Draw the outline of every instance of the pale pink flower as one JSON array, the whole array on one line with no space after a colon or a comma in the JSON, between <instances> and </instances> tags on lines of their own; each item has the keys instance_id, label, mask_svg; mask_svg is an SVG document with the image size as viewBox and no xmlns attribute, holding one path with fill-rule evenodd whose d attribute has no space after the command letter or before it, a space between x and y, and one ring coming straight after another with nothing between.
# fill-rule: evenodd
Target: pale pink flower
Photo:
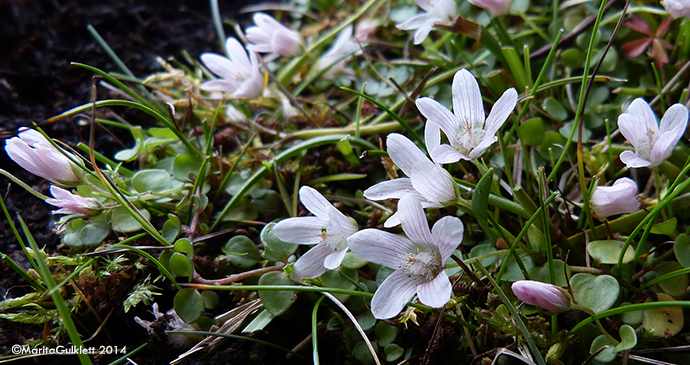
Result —
<instances>
[{"instance_id":1,"label":"pale pink flower","mask_svg":"<svg viewBox=\"0 0 690 365\"><path fill-rule=\"evenodd\" d=\"M640 203L636 197L637 190L637 186L635 182L628 178L621 178L614 182L613 186L597 186L591 196L591 200L592 208L597 216L602 217L607 217L613 215L627 213L633 213L639 209Z\"/></svg>"},{"instance_id":2,"label":"pale pink flower","mask_svg":"<svg viewBox=\"0 0 690 365\"><path fill-rule=\"evenodd\" d=\"M291 277L299 280L305 277L310 278L316 278L328 270L337 268L343 260L348 249L348 238L358 230L356 222L343 214L331 204L316 190L307 186L302 186L299 192L301 203L316 216L289 218L281 221L275 226L273 231L278 238L286 242L301 244L317 244L300 257L294 265Z\"/></svg>"},{"instance_id":3,"label":"pale pink flower","mask_svg":"<svg viewBox=\"0 0 690 365\"><path fill-rule=\"evenodd\" d=\"M54 185L50 187L50 191L54 198L55 199L46 199L45 202L58 207L62 209L51 212L54 214L75 214L94 215L99 213L99 205L91 199L83 197L79 195L70 192Z\"/></svg>"},{"instance_id":4,"label":"pale pink flower","mask_svg":"<svg viewBox=\"0 0 690 365\"><path fill-rule=\"evenodd\" d=\"M80 184L82 180L78 169L65 154L56 148L40 133L32 129L24 128L20 128L17 136L6 140L5 145L5 149L10 158L26 170L33 174L48 180L56 184L63 186L75 186ZM77 156L67 153L66 154L77 160Z\"/></svg>"},{"instance_id":5,"label":"pale pink flower","mask_svg":"<svg viewBox=\"0 0 690 365\"><path fill-rule=\"evenodd\" d=\"M362 53L360 45L357 41L352 38L353 33L353 29L352 25L348 25L339 33L331 48L324 53L318 61L315 67L316 73L320 72L330 66L330 68L321 76L325 79L334 79L338 74L351 71L346 68L346 62L350 60L352 55L358 55Z\"/></svg>"},{"instance_id":6,"label":"pale pink flower","mask_svg":"<svg viewBox=\"0 0 690 365\"><path fill-rule=\"evenodd\" d=\"M659 165L667 159L672 153L673 149L685 132L688 121L688 110L683 104L676 104L670 107L662 117L660 126L653 111L647 102L641 98L637 98L629 106L627 112L620 115L618 119L618 125L622 135L635 147L635 152L629 151L622 152L619 157L628 168L649 167L654 167Z\"/></svg>"},{"instance_id":7,"label":"pale pink flower","mask_svg":"<svg viewBox=\"0 0 690 365\"><path fill-rule=\"evenodd\" d=\"M209 91L221 91L229 93L238 98L254 99L260 96L263 90L263 78L259 68L258 58L254 52L250 51L248 56L247 52L235 38L229 37L226 42L226 46L230 59L220 55L212 53L205 53L201 55L201 60L208 69L221 78L219 79L207 81L201 84L201 89Z\"/></svg>"},{"instance_id":8,"label":"pale pink flower","mask_svg":"<svg viewBox=\"0 0 690 365\"><path fill-rule=\"evenodd\" d=\"M451 204L457 200L458 192L450 174L438 164L433 162L410 140L402 135L395 133L390 133L387 138L387 150L390 158L408 177L400 178L381 182L365 190L363 194L368 199L374 200L397 199L409 194L413 195L421 204L424 208L443 207L444 203ZM400 224L398 213L394 213L383 225L389 228Z\"/></svg>"},{"instance_id":9,"label":"pale pink flower","mask_svg":"<svg viewBox=\"0 0 690 365\"><path fill-rule=\"evenodd\" d=\"M512 283L512 290L516 297L527 304L538 306L544 309L550 314L556 314L569 309L571 305L572 301L569 294L563 289L555 285L550 284L537 281L527 280L520 280Z\"/></svg>"},{"instance_id":10,"label":"pale pink flower","mask_svg":"<svg viewBox=\"0 0 690 365\"><path fill-rule=\"evenodd\" d=\"M355 33L354 38L361 42L367 42L369 39L376 31L380 25L380 21L369 18L368 19L364 19L358 22L355 26Z\"/></svg>"},{"instance_id":11,"label":"pale pink flower","mask_svg":"<svg viewBox=\"0 0 690 365\"><path fill-rule=\"evenodd\" d=\"M490 13L492 17L503 15L507 15L509 12L512 4L512 0L469 0L469 2L477 6L486 10Z\"/></svg>"},{"instance_id":12,"label":"pale pink flower","mask_svg":"<svg viewBox=\"0 0 690 365\"><path fill-rule=\"evenodd\" d=\"M260 53L273 53L284 56L295 56L301 54L303 50L303 42L301 36L295 31L285 26L269 15L262 13L257 13L252 17L256 25L246 29L246 37L251 42L247 47L248 50Z\"/></svg>"},{"instance_id":13,"label":"pale pink flower","mask_svg":"<svg viewBox=\"0 0 690 365\"><path fill-rule=\"evenodd\" d=\"M479 86L473 75L467 69L462 69L455 74L452 85L452 92L454 115L450 110L433 99L426 97L417 99L416 104L419 110L427 119L427 125L434 124L427 128L428 133L434 129L440 128L446 135L451 145L440 144L440 138L427 138L427 148L433 160L438 163L443 164L456 162L461 159L472 160L478 157L491 145L497 141L496 134L512 112L517 102L517 91L513 88L507 89L494 105L488 117L485 117L483 102Z\"/></svg>"},{"instance_id":14,"label":"pale pink flower","mask_svg":"<svg viewBox=\"0 0 690 365\"><path fill-rule=\"evenodd\" d=\"M400 30L416 30L414 37L414 45L421 44L428 35L432 29L435 29L435 23L440 22L449 22L455 19L458 15L456 4L453 0L415 0L419 7L425 11L396 26Z\"/></svg>"},{"instance_id":15,"label":"pale pink flower","mask_svg":"<svg viewBox=\"0 0 690 365\"><path fill-rule=\"evenodd\" d=\"M664 0L662 3L667 12L675 19L681 17L686 17L690 18L690 0Z\"/></svg>"},{"instance_id":16,"label":"pale pink flower","mask_svg":"<svg viewBox=\"0 0 690 365\"><path fill-rule=\"evenodd\" d=\"M350 247L356 256L368 261L395 269L381 284L375 293L371 303L372 314L379 319L387 319L396 316L413 297L416 293L421 303L434 308L441 308L451 299L452 287L444 268L446 262L461 242L463 237L464 227L461 220L456 217L447 216L437 221L430 231L422 205L413 197L408 195L400 199L398 206L401 224L406 237L375 229L366 229L356 233L348 239Z\"/></svg>"}]
</instances>

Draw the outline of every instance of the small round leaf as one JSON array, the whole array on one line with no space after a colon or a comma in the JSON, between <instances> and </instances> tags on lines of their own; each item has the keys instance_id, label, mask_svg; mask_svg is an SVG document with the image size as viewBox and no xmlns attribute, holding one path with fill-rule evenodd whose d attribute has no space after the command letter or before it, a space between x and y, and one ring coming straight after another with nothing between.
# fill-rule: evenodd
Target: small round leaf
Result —
<instances>
[{"instance_id":1,"label":"small round leaf","mask_svg":"<svg viewBox=\"0 0 690 365\"><path fill-rule=\"evenodd\" d=\"M193 274L193 267L191 262L189 258L185 255L178 252L172 254L170 261L170 267L173 273L178 276L187 277L191 277Z\"/></svg>"},{"instance_id":2,"label":"small round leaf","mask_svg":"<svg viewBox=\"0 0 690 365\"><path fill-rule=\"evenodd\" d=\"M174 301L174 306L175 310L182 320L188 323L192 323L198 319L204 309L204 301L200 293L195 289L188 288L180 290L175 296Z\"/></svg>"},{"instance_id":3,"label":"small round leaf","mask_svg":"<svg viewBox=\"0 0 690 365\"><path fill-rule=\"evenodd\" d=\"M599 313L612 307L618 297L620 291L620 287L617 281L613 276L607 275L596 276L588 273L578 273L571 278L570 282L576 302L581 305L590 309L596 313Z\"/></svg>"},{"instance_id":4,"label":"small round leaf","mask_svg":"<svg viewBox=\"0 0 690 365\"><path fill-rule=\"evenodd\" d=\"M234 266L245 269L252 267L257 264L261 256L260 252L252 240L242 234L229 239L222 249L223 253L226 254L229 260Z\"/></svg>"},{"instance_id":5,"label":"small round leaf","mask_svg":"<svg viewBox=\"0 0 690 365\"><path fill-rule=\"evenodd\" d=\"M618 262L618 258L624 244L624 242L615 240L599 240L590 242L587 247L588 253L597 261L603 264L614 264ZM634 251L632 247L628 245L622 263L627 263L633 260L634 256Z\"/></svg>"},{"instance_id":6,"label":"small round leaf","mask_svg":"<svg viewBox=\"0 0 690 365\"><path fill-rule=\"evenodd\" d=\"M265 309L275 316L277 316L283 313L290 308L296 299L296 294L292 291L283 290L279 291L259 290L258 294L263 303ZM258 285L294 285L294 283L291 279L287 277L283 271L278 272L270 272L263 275L259 280Z\"/></svg>"},{"instance_id":7,"label":"small round leaf","mask_svg":"<svg viewBox=\"0 0 690 365\"><path fill-rule=\"evenodd\" d=\"M670 307L666 308L660 308L644 310L643 327L652 334L657 337L665 338L667 333L672 336L678 334L683 327L684 323L683 310L679 307ZM675 299L668 295L663 293L657 293L658 302L675 301ZM650 302L652 300L648 298L646 302Z\"/></svg>"}]
</instances>

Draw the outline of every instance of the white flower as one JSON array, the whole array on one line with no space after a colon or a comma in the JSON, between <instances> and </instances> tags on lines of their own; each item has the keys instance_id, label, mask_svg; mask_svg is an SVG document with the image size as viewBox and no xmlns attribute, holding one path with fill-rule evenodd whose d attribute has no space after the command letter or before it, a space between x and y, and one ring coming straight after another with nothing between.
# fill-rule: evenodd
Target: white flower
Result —
<instances>
[{"instance_id":1,"label":"white flower","mask_svg":"<svg viewBox=\"0 0 690 365\"><path fill-rule=\"evenodd\" d=\"M390 158L408 177L380 182L364 191L364 195L367 199L376 200L382 200L402 197L409 194L414 196L425 208L436 207L442 207L444 203L452 203L457 200L458 194L456 186L448 172L439 165L433 162L410 140L402 135L395 133L390 133L387 138L387 150ZM388 228L393 227L400 224L399 214L395 212L383 225Z\"/></svg>"},{"instance_id":2,"label":"white flower","mask_svg":"<svg viewBox=\"0 0 690 365\"><path fill-rule=\"evenodd\" d=\"M403 30L417 30L414 36L414 45L422 43L437 22L450 22L458 16L456 5L453 0L415 0L418 5L425 11L415 16L403 23L397 25L397 28Z\"/></svg>"},{"instance_id":3,"label":"white flower","mask_svg":"<svg viewBox=\"0 0 690 365\"><path fill-rule=\"evenodd\" d=\"M433 99L426 97L417 99L416 104L419 110L427 119L427 124L432 123L444 131L450 143L441 145L439 139L434 139L427 141L427 148L432 158L435 162L443 164L456 162L461 159L470 160L477 158L491 145L497 141L496 133L501 127L512 112L517 102L517 91L513 88L507 89L496 102L487 118L485 116L482 98L478 83L472 74L467 69L462 69L455 74L452 85L453 108L455 114Z\"/></svg>"},{"instance_id":4,"label":"white flower","mask_svg":"<svg viewBox=\"0 0 690 365\"><path fill-rule=\"evenodd\" d=\"M686 17L690 18L690 0L664 0L663 5L667 12L675 19L681 17Z\"/></svg>"},{"instance_id":5,"label":"white flower","mask_svg":"<svg viewBox=\"0 0 690 365\"><path fill-rule=\"evenodd\" d=\"M16 137L11 138L5 141L5 149L10 158L26 170L33 174L48 180L56 184L63 186L75 186L81 184L81 177L79 171L61 151L57 149L40 133L34 130L22 127ZM71 156L76 160L77 156L67 153L67 155Z\"/></svg>"},{"instance_id":6,"label":"white flower","mask_svg":"<svg viewBox=\"0 0 690 365\"><path fill-rule=\"evenodd\" d=\"M431 232L421 204L412 196L406 195L399 202L398 207L403 230L407 237L405 237L374 229L366 229L356 233L347 240L355 255L365 260L395 269L393 273L386 278L375 293L371 303L372 314L379 319L386 319L397 315L416 293L423 304L436 308L442 307L450 300L452 287L444 268L445 263L462 241L464 228L460 218L447 216L436 222Z\"/></svg>"},{"instance_id":7,"label":"white flower","mask_svg":"<svg viewBox=\"0 0 690 365\"><path fill-rule=\"evenodd\" d=\"M489 11L492 17L501 15L505 15L509 13L512 4L512 0L467 0L474 5Z\"/></svg>"},{"instance_id":8,"label":"white flower","mask_svg":"<svg viewBox=\"0 0 690 365\"><path fill-rule=\"evenodd\" d=\"M316 190L307 186L302 186L299 192L301 202L315 217L305 217L289 218L280 222L275 226L273 231L278 238L284 241L301 244L316 244L306 254L302 255L294 265L291 276L298 280L305 277L310 278L316 278L328 270L337 268L341 263L348 249L348 238L358 230L356 222L344 215L332 205Z\"/></svg>"},{"instance_id":9,"label":"white flower","mask_svg":"<svg viewBox=\"0 0 690 365\"><path fill-rule=\"evenodd\" d=\"M572 301L569 294L563 289L552 284L529 280L520 280L513 283L511 288L516 297L527 304L538 306L544 309L550 314L556 314L569 309L571 305Z\"/></svg>"},{"instance_id":10,"label":"white flower","mask_svg":"<svg viewBox=\"0 0 690 365\"><path fill-rule=\"evenodd\" d=\"M639 209L640 203L636 197L636 194L638 189L636 183L632 180L628 178L621 178L614 182L612 186L597 186L591 196L591 201L592 207L596 215L603 218L613 215L625 213L633 213Z\"/></svg>"},{"instance_id":11,"label":"white flower","mask_svg":"<svg viewBox=\"0 0 690 365\"><path fill-rule=\"evenodd\" d=\"M229 37L226 42L226 46L230 59L214 53L205 53L201 55L201 60L207 68L220 77L220 79L208 81L204 82L201 86L202 90L213 91L223 91L232 94L234 97L252 99L256 98L261 95L263 88L263 78L259 68L258 58L255 53L250 51L248 56L247 52L235 38Z\"/></svg>"},{"instance_id":12,"label":"white flower","mask_svg":"<svg viewBox=\"0 0 690 365\"><path fill-rule=\"evenodd\" d=\"M658 166L670 156L675 146L684 133L688 123L688 110L683 104L675 104L668 109L662 118L659 127L656 117L648 103L641 98L637 98L630 105L626 113L621 114L618 119L618 125L622 135L635 147L635 152L629 151L622 152L619 157L628 168L649 167Z\"/></svg>"},{"instance_id":13,"label":"white flower","mask_svg":"<svg viewBox=\"0 0 690 365\"><path fill-rule=\"evenodd\" d=\"M248 50L260 53L274 53L284 56L294 56L299 55L302 51L303 42L301 36L295 31L285 26L269 15L262 13L257 13L252 17L256 25L246 29L246 37L252 43L247 46Z\"/></svg>"},{"instance_id":14,"label":"white flower","mask_svg":"<svg viewBox=\"0 0 690 365\"><path fill-rule=\"evenodd\" d=\"M316 71L317 73L326 68L332 66L321 76L326 79L333 79L340 73L347 71L345 66L347 61L351 58L350 54L358 55L362 53L360 45L352 38L353 30L352 25L348 25L339 33L331 48L322 55L316 65Z\"/></svg>"},{"instance_id":15,"label":"white flower","mask_svg":"<svg viewBox=\"0 0 690 365\"><path fill-rule=\"evenodd\" d=\"M358 22L355 27L355 37L358 41L363 42L368 41L371 36L375 33L377 29L380 25L380 21L371 18L367 18L369 19L364 19Z\"/></svg>"},{"instance_id":16,"label":"white flower","mask_svg":"<svg viewBox=\"0 0 690 365\"><path fill-rule=\"evenodd\" d=\"M55 199L45 199L46 203L62 208L51 213L55 214L75 214L94 215L99 213L99 205L91 199L82 197L82 196L71 193L68 191L54 185L50 187L50 191L54 198Z\"/></svg>"}]
</instances>

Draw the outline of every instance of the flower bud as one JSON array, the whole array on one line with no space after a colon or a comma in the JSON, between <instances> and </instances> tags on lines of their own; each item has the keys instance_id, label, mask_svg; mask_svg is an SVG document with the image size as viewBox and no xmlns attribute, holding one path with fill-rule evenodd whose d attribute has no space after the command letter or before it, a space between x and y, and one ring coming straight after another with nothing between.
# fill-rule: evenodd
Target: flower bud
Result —
<instances>
[{"instance_id":1,"label":"flower bud","mask_svg":"<svg viewBox=\"0 0 690 365\"><path fill-rule=\"evenodd\" d=\"M54 198L55 199L46 199L46 203L59 207L60 209L52 212L55 214L75 214L94 215L99 213L98 207L100 206L91 199L82 197L82 196L71 193L66 190L56 186L51 186L50 191Z\"/></svg>"},{"instance_id":2,"label":"flower bud","mask_svg":"<svg viewBox=\"0 0 690 365\"><path fill-rule=\"evenodd\" d=\"M570 296L565 290L555 285L529 280L520 280L512 283L512 290L516 297L527 304L538 306L544 309L550 314L556 314L569 309L572 303Z\"/></svg>"},{"instance_id":3,"label":"flower bud","mask_svg":"<svg viewBox=\"0 0 690 365\"><path fill-rule=\"evenodd\" d=\"M635 182L628 178L621 178L614 182L613 186L597 186L591 196L591 200L592 208L597 216L602 218L613 215L625 213L633 213L639 209L640 203L636 197L637 190L637 186Z\"/></svg>"},{"instance_id":4,"label":"flower bud","mask_svg":"<svg viewBox=\"0 0 690 365\"><path fill-rule=\"evenodd\" d=\"M681 17L686 17L690 18L690 0L664 0L662 3L667 12L675 19Z\"/></svg>"},{"instance_id":5,"label":"flower bud","mask_svg":"<svg viewBox=\"0 0 690 365\"><path fill-rule=\"evenodd\" d=\"M42 134L32 129L25 128L21 128L17 136L7 140L5 144L5 149L10 158L26 170L33 174L41 177L61 186L75 186L81 184L81 178L77 173L77 169L63 153L52 145Z\"/></svg>"},{"instance_id":6,"label":"flower bud","mask_svg":"<svg viewBox=\"0 0 690 365\"><path fill-rule=\"evenodd\" d=\"M475 5L488 11L491 15L493 17L501 15L505 15L509 13L512 4L512 0L469 0L469 2Z\"/></svg>"}]
</instances>

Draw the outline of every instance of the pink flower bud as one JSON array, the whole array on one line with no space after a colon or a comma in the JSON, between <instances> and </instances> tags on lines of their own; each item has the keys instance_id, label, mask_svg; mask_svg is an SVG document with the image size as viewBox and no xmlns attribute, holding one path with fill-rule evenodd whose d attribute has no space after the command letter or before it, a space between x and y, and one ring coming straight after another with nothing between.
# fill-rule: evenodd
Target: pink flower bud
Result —
<instances>
[{"instance_id":1,"label":"pink flower bud","mask_svg":"<svg viewBox=\"0 0 690 365\"><path fill-rule=\"evenodd\" d=\"M675 19L681 17L686 17L690 18L690 0L664 0L662 3L664 7L671 16Z\"/></svg>"},{"instance_id":2,"label":"pink flower bud","mask_svg":"<svg viewBox=\"0 0 690 365\"><path fill-rule=\"evenodd\" d=\"M527 304L538 306L544 309L550 314L556 314L569 309L571 305L571 299L569 294L563 289L554 285L536 281L528 280L520 280L512 283L512 290L516 297Z\"/></svg>"},{"instance_id":3,"label":"pink flower bud","mask_svg":"<svg viewBox=\"0 0 690 365\"><path fill-rule=\"evenodd\" d=\"M633 213L639 209L640 203L636 197L637 190L637 186L635 182L628 178L621 178L614 182L613 186L600 186L596 187L591 197L592 207L596 215L603 218L608 216L625 213Z\"/></svg>"},{"instance_id":4,"label":"pink flower bud","mask_svg":"<svg viewBox=\"0 0 690 365\"><path fill-rule=\"evenodd\" d=\"M5 149L10 158L26 170L35 175L39 176L62 186L75 186L81 184L81 177L76 174L77 169L63 153L57 149L40 133L32 129L25 128L21 128L17 136L7 140L5 144Z\"/></svg>"},{"instance_id":5,"label":"pink flower bud","mask_svg":"<svg viewBox=\"0 0 690 365\"><path fill-rule=\"evenodd\" d=\"M53 212L53 214L75 214L94 215L99 213L99 205L92 200L72 193L66 190L56 186L51 186L50 191L55 199L46 199L46 203L62 208Z\"/></svg>"},{"instance_id":6,"label":"pink flower bud","mask_svg":"<svg viewBox=\"0 0 690 365\"><path fill-rule=\"evenodd\" d=\"M260 53L273 53L284 56L295 56L302 53L303 43L302 39L299 33L285 26L269 15L262 13L256 13L253 18L255 25L246 29L246 38L252 43L247 46L248 50Z\"/></svg>"},{"instance_id":7,"label":"pink flower bud","mask_svg":"<svg viewBox=\"0 0 690 365\"><path fill-rule=\"evenodd\" d=\"M488 11L491 15L493 17L501 15L505 15L509 13L512 4L512 0L469 0L469 2L475 5Z\"/></svg>"}]
</instances>

